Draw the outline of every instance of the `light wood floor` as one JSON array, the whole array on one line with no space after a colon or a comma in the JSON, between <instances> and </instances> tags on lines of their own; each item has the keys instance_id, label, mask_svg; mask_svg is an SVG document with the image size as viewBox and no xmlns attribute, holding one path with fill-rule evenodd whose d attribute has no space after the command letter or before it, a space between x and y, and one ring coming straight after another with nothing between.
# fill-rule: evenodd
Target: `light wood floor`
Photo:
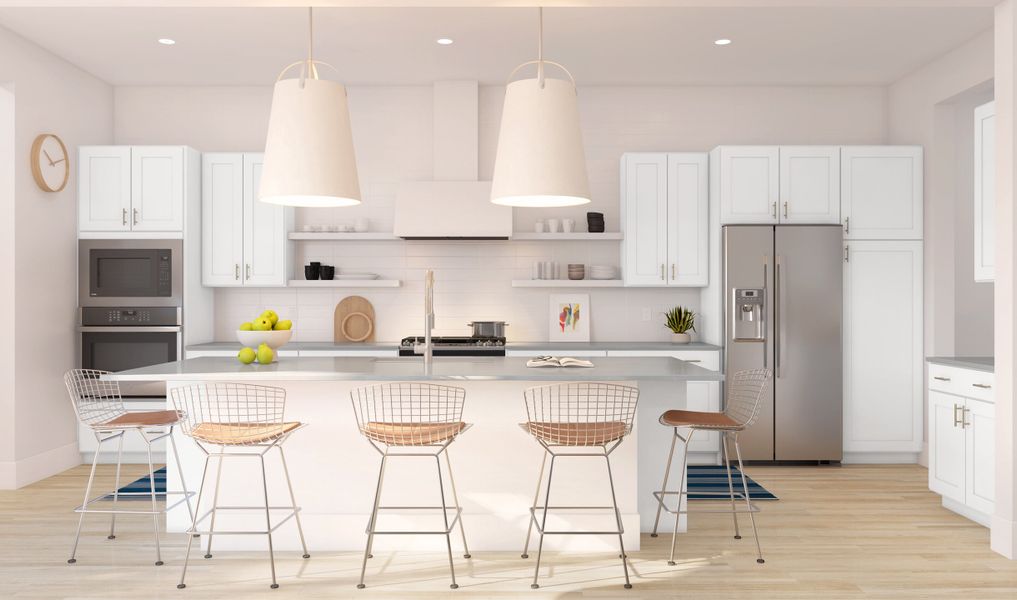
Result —
<instances>
[{"instance_id":1,"label":"light wood floor","mask_svg":"<svg viewBox=\"0 0 1017 600\"><path fill-rule=\"evenodd\" d=\"M444 554L378 554L369 565L367 590L355 590L361 555L354 553L315 554L306 562L290 552L277 560L281 588L269 590L267 557L258 554L218 555L208 562L195 555L185 591L176 589L185 540L176 534L164 538L164 567L154 567L149 518L122 516L116 541L106 541L107 520L101 515L90 515L75 566L66 563L77 518L69 509L79 504L88 471L83 466L15 492L0 492L0 598L297 598L484 599L495 598L764 599L872 598L1017 599L1017 561L1006 560L988 550L988 531L940 507L939 497L927 491L926 470L915 466L849 466L820 468L790 467L750 467L750 474L782 499L765 503L758 517L766 565L755 563L751 536L733 540L730 515L696 515L693 531L679 538L679 566L669 568L664 560L669 537L643 537L643 551L631 554L634 590L623 590L619 560L613 555L546 554L541 590L529 590L533 562L512 553L476 553L471 561L457 558L460 590L450 591ZM104 468L98 484L111 486L112 470ZM130 467L125 476L140 476L139 468Z\"/></svg>"}]
</instances>

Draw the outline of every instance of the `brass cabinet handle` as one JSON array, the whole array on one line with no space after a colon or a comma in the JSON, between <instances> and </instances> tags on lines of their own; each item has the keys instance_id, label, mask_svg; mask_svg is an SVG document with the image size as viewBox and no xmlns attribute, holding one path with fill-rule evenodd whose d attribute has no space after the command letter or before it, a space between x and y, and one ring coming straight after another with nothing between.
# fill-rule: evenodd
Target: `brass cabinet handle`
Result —
<instances>
[{"instance_id":1,"label":"brass cabinet handle","mask_svg":"<svg viewBox=\"0 0 1017 600\"><path fill-rule=\"evenodd\" d=\"M676 267L674 263L672 263L672 279L675 279L676 277Z\"/></svg>"},{"instance_id":2,"label":"brass cabinet handle","mask_svg":"<svg viewBox=\"0 0 1017 600\"><path fill-rule=\"evenodd\" d=\"M844 221L845 225L845 233L849 234L850 232L850 217L845 217Z\"/></svg>"},{"instance_id":3,"label":"brass cabinet handle","mask_svg":"<svg viewBox=\"0 0 1017 600\"><path fill-rule=\"evenodd\" d=\"M786 200L783 204L783 211L784 215L783 215L786 219L788 216L788 203Z\"/></svg>"},{"instance_id":4,"label":"brass cabinet handle","mask_svg":"<svg viewBox=\"0 0 1017 600\"><path fill-rule=\"evenodd\" d=\"M138 216L139 212L137 208L133 209L133 225L137 225L138 223Z\"/></svg>"},{"instance_id":5,"label":"brass cabinet handle","mask_svg":"<svg viewBox=\"0 0 1017 600\"><path fill-rule=\"evenodd\" d=\"M661 280L666 280L665 269L665 264L662 263L661 266Z\"/></svg>"},{"instance_id":6,"label":"brass cabinet handle","mask_svg":"<svg viewBox=\"0 0 1017 600\"><path fill-rule=\"evenodd\" d=\"M845 245L844 252L844 262L849 262L849 245Z\"/></svg>"},{"instance_id":7,"label":"brass cabinet handle","mask_svg":"<svg viewBox=\"0 0 1017 600\"><path fill-rule=\"evenodd\" d=\"M971 423L968 419L968 415L970 412L970 408L962 408L961 413L962 420L961 421L961 427L964 428L970 427Z\"/></svg>"},{"instance_id":8,"label":"brass cabinet handle","mask_svg":"<svg viewBox=\"0 0 1017 600\"><path fill-rule=\"evenodd\" d=\"M962 425L962 420L958 417L958 413L961 409L960 405L954 404L953 414L954 426L955 427Z\"/></svg>"},{"instance_id":9,"label":"brass cabinet handle","mask_svg":"<svg viewBox=\"0 0 1017 600\"><path fill-rule=\"evenodd\" d=\"M771 213L774 218L778 217L777 216L777 202L773 202L771 208Z\"/></svg>"},{"instance_id":10,"label":"brass cabinet handle","mask_svg":"<svg viewBox=\"0 0 1017 600\"><path fill-rule=\"evenodd\" d=\"M127 224L127 209L123 207L122 212L122 225L126 226Z\"/></svg>"},{"instance_id":11,"label":"brass cabinet handle","mask_svg":"<svg viewBox=\"0 0 1017 600\"><path fill-rule=\"evenodd\" d=\"M239 281L240 279L240 266L238 262L236 265L235 263L235 280Z\"/></svg>"},{"instance_id":12,"label":"brass cabinet handle","mask_svg":"<svg viewBox=\"0 0 1017 600\"><path fill-rule=\"evenodd\" d=\"M978 383L973 383L972 386L975 387L983 389L991 389L991 385Z\"/></svg>"},{"instance_id":13,"label":"brass cabinet handle","mask_svg":"<svg viewBox=\"0 0 1017 600\"><path fill-rule=\"evenodd\" d=\"M938 376L934 376L933 379L941 381L951 381L951 379L947 377Z\"/></svg>"},{"instance_id":14,"label":"brass cabinet handle","mask_svg":"<svg viewBox=\"0 0 1017 600\"><path fill-rule=\"evenodd\" d=\"M250 264L246 264L245 267L245 280L250 280L251 276L251 269Z\"/></svg>"}]
</instances>

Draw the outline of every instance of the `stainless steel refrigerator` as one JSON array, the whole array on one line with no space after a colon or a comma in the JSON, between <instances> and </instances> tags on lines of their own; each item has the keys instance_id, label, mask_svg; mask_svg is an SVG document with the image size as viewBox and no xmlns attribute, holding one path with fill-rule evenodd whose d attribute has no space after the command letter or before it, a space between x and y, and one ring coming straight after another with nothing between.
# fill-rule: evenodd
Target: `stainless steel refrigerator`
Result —
<instances>
[{"instance_id":1,"label":"stainless steel refrigerator","mask_svg":"<svg viewBox=\"0 0 1017 600\"><path fill-rule=\"evenodd\" d=\"M840 461L842 457L842 280L843 258L842 228L838 225L731 225L723 227L726 344L725 372L729 375L739 370L766 367L774 372L772 383L762 401L762 411L757 423L738 436L744 459L758 461Z\"/></svg>"}]
</instances>

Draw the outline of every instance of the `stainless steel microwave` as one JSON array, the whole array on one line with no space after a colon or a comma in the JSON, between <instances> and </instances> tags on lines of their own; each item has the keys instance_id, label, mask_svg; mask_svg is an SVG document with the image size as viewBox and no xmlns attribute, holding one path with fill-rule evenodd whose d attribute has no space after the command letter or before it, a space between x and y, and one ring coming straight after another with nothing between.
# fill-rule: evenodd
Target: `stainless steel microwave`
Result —
<instances>
[{"instance_id":1,"label":"stainless steel microwave","mask_svg":"<svg viewBox=\"0 0 1017 600\"><path fill-rule=\"evenodd\" d=\"M84 306L104 306L179 307L182 303L182 240L154 239L122 239L108 240L89 239L79 241L79 305Z\"/></svg>"}]
</instances>

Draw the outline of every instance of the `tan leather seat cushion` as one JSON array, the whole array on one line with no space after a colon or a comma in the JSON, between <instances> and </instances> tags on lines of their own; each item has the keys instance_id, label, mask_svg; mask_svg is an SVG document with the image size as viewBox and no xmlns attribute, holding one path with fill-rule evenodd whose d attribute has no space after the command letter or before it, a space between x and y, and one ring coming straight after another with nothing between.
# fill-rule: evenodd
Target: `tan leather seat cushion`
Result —
<instances>
[{"instance_id":1,"label":"tan leather seat cushion","mask_svg":"<svg viewBox=\"0 0 1017 600\"><path fill-rule=\"evenodd\" d=\"M733 430L742 429L742 425L721 412L705 412L681 410L670 410L661 415L659 420L661 424L673 427L686 427Z\"/></svg>"},{"instance_id":2,"label":"tan leather seat cushion","mask_svg":"<svg viewBox=\"0 0 1017 600\"><path fill-rule=\"evenodd\" d=\"M532 435L550 444L569 446L599 446L617 440L626 435L628 429L626 423L619 421L611 421L607 422L577 423L529 422L521 425Z\"/></svg>"},{"instance_id":3,"label":"tan leather seat cushion","mask_svg":"<svg viewBox=\"0 0 1017 600\"><path fill-rule=\"evenodd\" d=\"M368 422L362 429L362 433L370 439L391 446L414 446L444 443L460 433L466 426L465 422L443 423L404 423Z\"/></svg>"},{"instance_id":4,"label":"tan leather seat cushion","mask_svg":"<svg viewBox=\"0 0 1017 600\"><path fill-rule=\"evenodd\" d=\"M219 445L245 445L263 443L272 441L301 426L301 422L269 423L224 423L204 422L199 424L191 431L190 435L199 440Z\"/></svg>"},{"instance_id":5,"label":"tan leather seat cushion","mask_svg":"<svg viewBox=\"0 0 1017 600\"><path fill-rule=\"evenodd\" d=\"M126 428L133 427L162 426L172 425L177 423L182 419L183 415L175 410L165 410L161 411L152 411L128 412L117 417L103 424L104 427Z\"/></svg>"}]
</instances>

